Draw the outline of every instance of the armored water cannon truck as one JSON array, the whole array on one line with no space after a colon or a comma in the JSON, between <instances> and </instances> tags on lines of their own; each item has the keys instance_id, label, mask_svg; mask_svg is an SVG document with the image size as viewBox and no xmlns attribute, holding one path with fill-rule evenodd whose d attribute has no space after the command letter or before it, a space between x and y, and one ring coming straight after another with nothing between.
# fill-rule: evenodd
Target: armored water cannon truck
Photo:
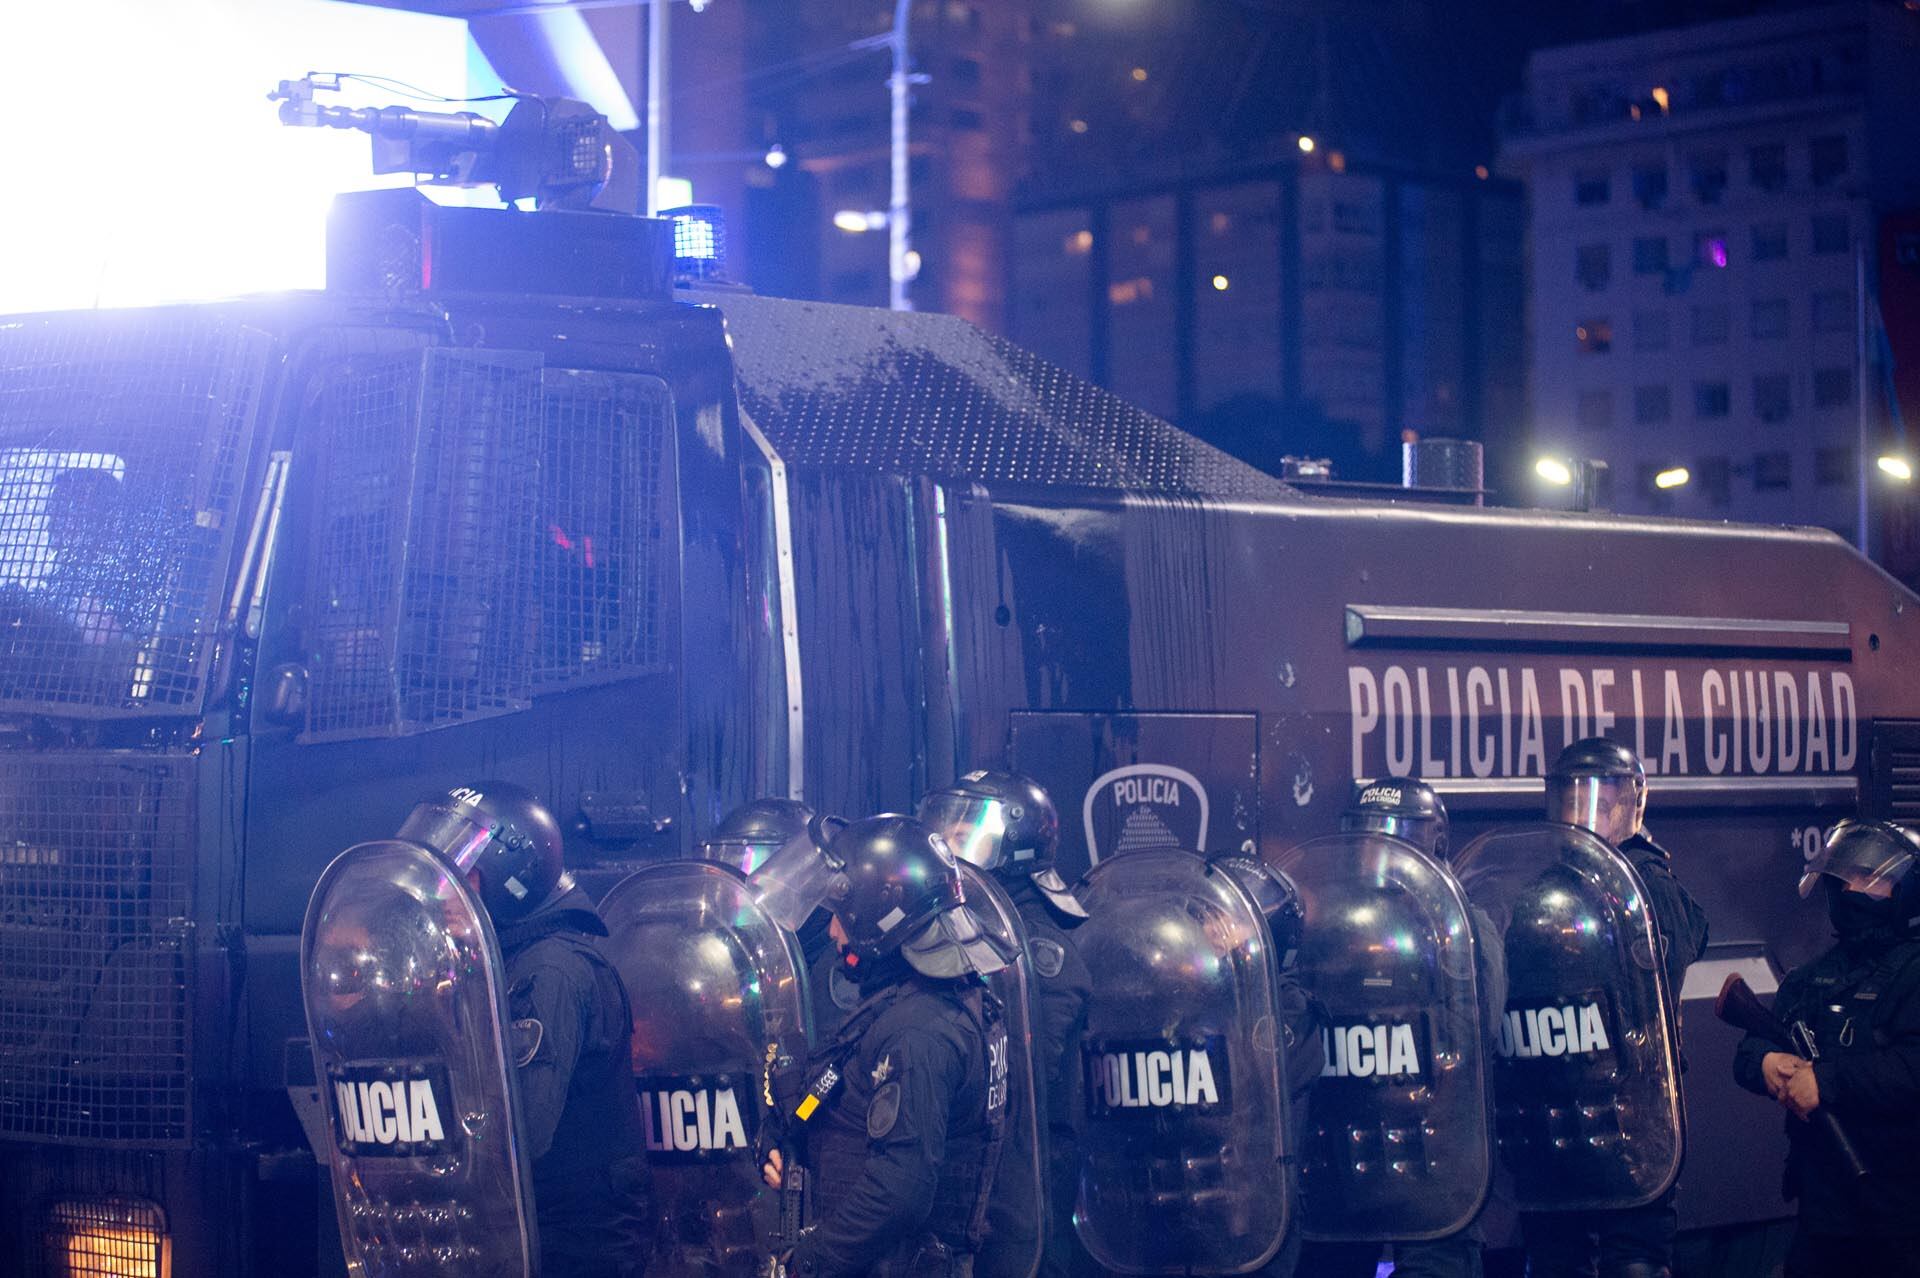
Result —
<instances>
[{"instance_id":1,"label":"armored water cannon truck","mask_svg":"<svg viewBox=\"0 0 1920 1278\"><path fill-rule=\"evenodd\" d=\"M1634 745L1652 778L1651 820L1723 940L1686 991L1692 1142L1683 1208L1694 1226L1776 1217L1775 1132L1736 1106L1709 1011L1726 969L1755 983L1814 952L1825 929L1791 889L1821 827L1847 814L1920 818L1920 602L1827 532L1307 495L958 320L674 288L668 224L596 212L451 209L392 191L342 197L333 217L327 290L225 303L0 319L0 1271L42 1278L80 1272L299 1275L339 1266L297 971L302 910L322 868L346 845L390 835L420 797L482 775L528 785L560 812L581 877L604 888L639 860L684 853L738 802L777 793L845 814L902 809L970 767L1010 765L1041 778L1061 806L1067 877L1129 845L1166 840L1266 856L1333 829L1355 779L1412 772L1446 795L1462 842L1496 822L1539 813L1543 772L1565 742L1602 732Z\"/></svg>"}]
</instances>

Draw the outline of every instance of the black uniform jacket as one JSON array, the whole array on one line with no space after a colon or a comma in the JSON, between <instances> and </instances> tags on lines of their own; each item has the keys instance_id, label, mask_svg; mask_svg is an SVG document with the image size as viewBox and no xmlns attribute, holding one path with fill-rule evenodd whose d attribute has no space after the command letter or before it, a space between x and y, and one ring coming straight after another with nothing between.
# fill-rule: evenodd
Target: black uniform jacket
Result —
<instances>
[{"instance_id":1,"label":"black uniform jacket","mask_svg":"<svg viewBox=\"0 0 1920 1278\"><path fill-rule=\"evenodd\" d=\"M813 1116L796 1125L805 1139L806 1163L812 1173L814 1224L804 1231L790 1260L796 1273L824 1278L857 1278L933 1234L957 1252L969 1249L968 1231L989 1146L989 1063L985 1033L967 1000L977 1005L985 993L977 984L933 981L909 972L869 996L818 1060L844 1055L837 1085ZM998 1104L1005 1105L1003 1074Z\"/></svg>"},{"instance_id":2,"label":"black uniform jacket","mask_svg":"<svg viewBox=\"0 0 1920 1278\"><path fill-rule=\"evenodd\" d=\"M1703 955L1708 941L1708 924L1705 912L1673 875L1670 854L1642 831L1622 842L1618 847L1639 873L1647 890L1654 919L1661 938L1664 963L1676 1015L1687 968Z\"/></svg>"},{"instance_id":3,"label":"black uniform jacket","mask_svg":"<svg viewBox=\"0 0 1920 1278\"><path fill-rule=\"evenodd\" d=\"M1037 1019L1034 1029L1034 1065L1039 1086L1046 1099L1048 1129L1059 1139L1069 1139L1079 1126L1080 1048L1086 1025L1087 1004L1091 996L1091 975L1070 934L1041 892L1024 876L1003 881L1026 929Z\"/></svg>"},{"instance_id":4,"label":"black uniform jacket","mask_svg":"<svg viewBox=\"0 0 1920 1278\"><path fill-rule=\"evenodd\" d=\"M1772 1008L1783 1023L1804 1022L1814 1033L1822 1059L1814 1070L1822 1105L1840 1120L1871 1174L1862 1184L1850 1181L1821 1131L1789 1114L1785 1122L1791 1143L1784 1192L1799 1199L1801 1220L1815 1233L1854 1235L1920 1235L1920 1049L1920 942L1908 941L1862 953L1836 946L1784 978ZM1766 1095L1761 1062L1768 1053L1787 1049L1751 1034L1735 1049L1735 1080L1753 1092Z\"/></svg>"},{"instance_id":5,"label":"black uniform jacket","mask_svg":"<svg viewBox=\"0 0 1920 1278\"><path fill-rule=\"evenodd\" d=\"M577 888L524 919L497 929L508 973L509 1045L517 1067L522 1130L531 1158L543 1278L639 1274L648 1240L644 1138L630 1058L631 1015L621 979L596 947L607 930L585 892Z\"/></svg>"}]
</instances>

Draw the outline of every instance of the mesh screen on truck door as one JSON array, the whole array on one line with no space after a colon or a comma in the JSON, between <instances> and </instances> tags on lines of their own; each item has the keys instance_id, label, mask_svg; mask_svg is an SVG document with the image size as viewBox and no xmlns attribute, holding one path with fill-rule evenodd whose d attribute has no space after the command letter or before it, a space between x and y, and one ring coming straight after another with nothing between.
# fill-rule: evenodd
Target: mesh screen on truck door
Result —
<instances>
[{"instance_id":1,"label":"mesh screen on truck door","mask_svg":"<svg viewBox=\"0 0 1920 1278\"><path fill-rule=\"evenodd\" d=\"M305 740L398 734L523 708L530 694L530 668L523 632L531 586L531 527L538 472L540 407L538 358L530 355L436 349L357 362L325 388L321 404L320 476L309 548L309 621L315 654Z\"/></svg>"},{"instance_id":2,"label":"mesh screen on truck door","mask_svg":"<svg viewBox=\"0 0 1920 1278\"><path fill-rule=\"evenodd\" d=\"M535 590L539 603L534 683L542 690L657 670L665 660L665 603L673 587L671 546L675 528L670 394L665 383L653 377L549 369L545 375L539 526L536 530Z\"/></svg>"},{"instance_id":3,"label":"mesh screen on truck door","mask_svg":"<svg viewBox=\"0 0 1920 1278\"><path fill-rule=\"evenodd\" d=\"M410 733L520 709L534 693L654 671L666 661L679 528L672 465L672 402L666 383L649 376L546 369L534 354L438 349L353 362L324 387L311 428L321 435L318 489L309 546L308 623L314 660L305 741Z\"/></svg>"}]
</instances>

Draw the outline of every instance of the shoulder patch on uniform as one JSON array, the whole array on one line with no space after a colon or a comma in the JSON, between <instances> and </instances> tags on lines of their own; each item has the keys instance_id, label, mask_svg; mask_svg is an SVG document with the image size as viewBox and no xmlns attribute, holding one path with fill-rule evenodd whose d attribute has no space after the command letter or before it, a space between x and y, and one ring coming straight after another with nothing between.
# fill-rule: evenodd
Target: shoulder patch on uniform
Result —
<instances>
[{"instance_id":1,"label":"shoulder patch on uniform","mask_svg":"<svg viewBox=\"0 0 1920 1278\"><path fill-rule=\"evenodd\" d=\"M828 983L830 998L834 1005L844 1011L851 1011L860 1005L862 1000L859 986L848 976L840 965L836 964L831 970Z\"/></svg>"},{"instance_id":2,"label":"shoulder patch on uniform","mask_svg":"<svg viewBox=\"0 0 1920 1278\"><path fill-rule=\"evenodd\" d=\"M1043 977L1051 979L1059 976L1063 969L1065 956L1064 947L1052 939L1042 937L1032 939L1029 944L1029 951L1035 970Z\"/></svg>"},{"instance_id":3,"label":"shoulder patch on uniform","mask_svg":"<svg viewBox=\"0 0 1920 1278\"><path fill-rule=\"evenodd\" d=\"M867 1133L870 1140L881 1140L892 1131L897 1121L901 1103L901 1085L897 1080L885 1083L876 1091L869 1105L867 1116Z\"/></svg>"},{"instance_id":4,"label":"shoulder patch on uniform","mask_svg":"<svg viewBox=\"0 0 1920 1278\"><path fill-rule=\"evenodd\" d=\"M514 1019L510 1026L511 1046L514 1053L516 1067L523 1068L529 1064L537 1053L544 1037L544 1027L541 1021L535 1018Z\"/></svg>"}]
</instances>

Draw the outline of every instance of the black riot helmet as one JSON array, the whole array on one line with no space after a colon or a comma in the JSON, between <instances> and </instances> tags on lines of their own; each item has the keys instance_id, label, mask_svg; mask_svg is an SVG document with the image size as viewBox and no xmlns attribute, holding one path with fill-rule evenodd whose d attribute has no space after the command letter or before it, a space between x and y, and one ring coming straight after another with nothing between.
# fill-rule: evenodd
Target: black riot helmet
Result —
<instances>
[{"instance_id":1,"label":"black riot helmet","mask_svg":"<svg viewBox=\"0 0 1920 1278\"><path fill-rule=\"evenodd\" d=\"M1549 818L1589 830L1615 846L1641 831L1646 806L1647 784L1644 768L1638 756L1630 748L1604 737L1590 737L1571 744L1559 754L1546 779L1546 813Z\"/></svg>"},{"instance_id":2,"label":"black riot helmet","mask_svg":"<svg viewBox=\"0 0 1920 1278\"><path fill-rule=\"evenodd\" d=\"M852 823L834 835L828 854L841 868L828 906L841 925L855 961L869 964L898 951L917 972L937 978L953 978L973 971L985 976L1005 966L1006 960L991 943L966 906L957 863L943 838L924 823L904 815L884 814Z\"/></svg>"},{"instance_id":3,"label":"black riot helmet","mask_svg":"<svg viewBox=\"0 0 1920 1278\"><path fill-rule=\"evenodd\" d=\"M795 799L768 797L754 800L731 811L696 848L698 858L718 861L751 876L772 856L791 841L808 837L815 814L805 803Z\"/></svg>"},{"instance_id":4,"label":"black riot helmet","mask_svg":"<svg viewBox=\"0 0 1920 1278\"><path fill-rule=\"evenodd\" d=\"M496 927L532 913L568 880L564 869L562 836L554 817L531 791L506 782L483 782L456 788L416 806L395 837L430 848L446 858L472 882Z\"/></svg>"},{"instance_id":5,"label":"black riot helmet","mask_svg":"<svg viewBox=\"0 0 1920 1278\"><path fill-rule=\"evenodd\" d=\"M1915 873L1916 862L1920 862L1920 834L1889 821L1843 820L1829 830L1822 848L1809 860L1799 884L1800 896L1808 898L1822 879L1830 880L1837 890L1855 899L1847 904L1872 922L1906 934L1920 925L1920 873Z\"/></svg>"},{"instance_id":6,"label":"black riot helmet","mask_svg":"<svg viewBox=\"0 0 1920 1278\"><path fill-rule=\"evenodd\" d=\"M1056 910L1073 922L1086 919L1085 911L1054 867L1060 829L1057 811L1045 788L1021 773L980 770L970 772L948 787L928 793L920 802L917 818L942 835L957 857L1003 878L1028 877Z\"/></svg>"},{"instance_id":7,"label":"black riot helmet","mask_svg":"<svg viewBox=\"0 0 1920 1278\"><path fill-rule=\"evenodd\" d=\"M1292 970L1298 955L1304 924L1304 910L1295 884L1287 874L1251 856L1241 853L1230 853L1212 857L1211 864L1227 872L1251 896L1266 918L1281 970Z\"/></svg>"},{"instance_id":8,"label":"black riot helmet","mask_svg":"<svg viewBox=\"0 0 1920 1278\"><path fill-rule=\"evenodd\" d=\"M1356 786L1353 797L1339 820L1343 833L1381 833L1413 844L1437 859L1445 860L1450 850L1449 818L1443 801L1431 785L1415 778L1389 777Z\"/></svg>"}]
</instances>

